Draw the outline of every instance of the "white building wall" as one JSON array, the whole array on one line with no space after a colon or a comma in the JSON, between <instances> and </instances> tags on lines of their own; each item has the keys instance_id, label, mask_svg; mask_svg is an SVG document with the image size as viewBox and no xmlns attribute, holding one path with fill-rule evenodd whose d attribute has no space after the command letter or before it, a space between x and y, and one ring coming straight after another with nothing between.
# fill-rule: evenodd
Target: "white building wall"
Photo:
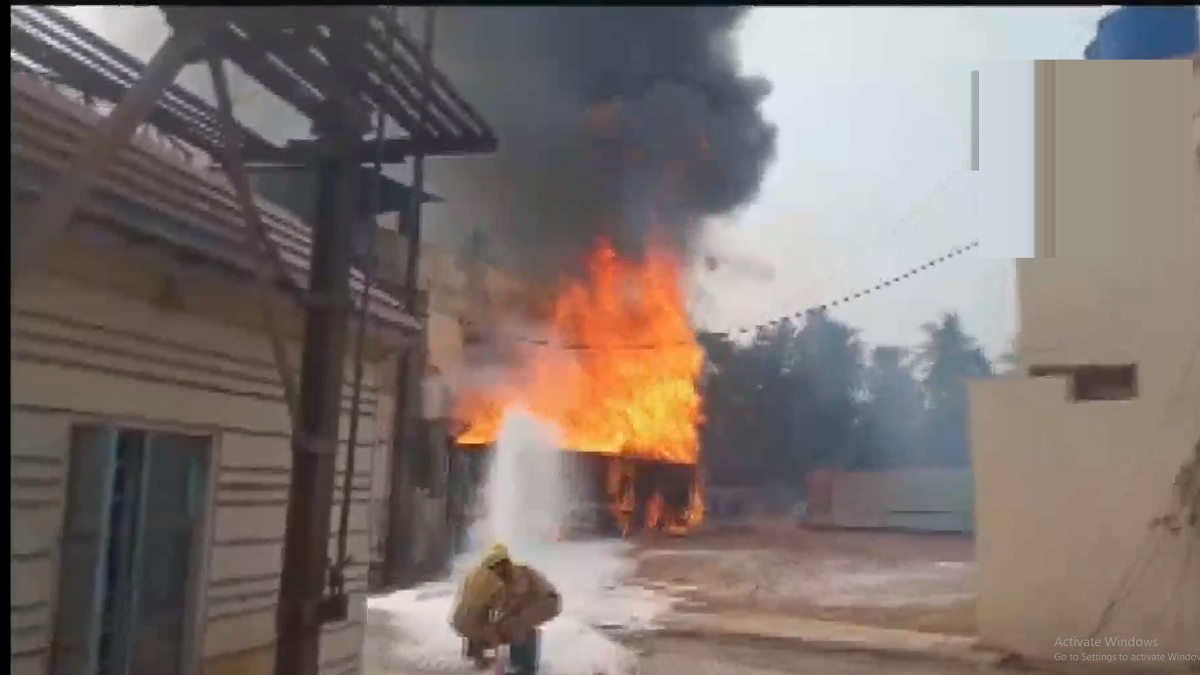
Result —
<instances>
[{"instance_id":1,"label":"white building wall","mask_svg":"<svg viewBox=\"0 0 1200 675\"><path fill-rule=\"evenodd\" d=\"M1189 218L1195 211L1195 151L1190 139L1194 112L1194 82L1192 61L1044 61L1036 64L1036 193L1038 257L1113 259L1195 257L1200 246L1200 235Z\"/></svg>"},{"instance_id":2,"label":"white building wall","mask_svg":"<svg viewBox=\"0 0 1200 675\"><path fill-rule=\"evenodd\" d=\"M13 477L11 503L11 670L24 675L47 674L58 578L57 547L61 533L71 424L96 420L130 427L176 430L214 437L204 568L198 590L198 614L193 633L193 660L205 673L270 674L274 658L275 620L291 459L289 421L265 336L183 312L167 312L123 294L56 277L42 276L25 280L13 300L11 312L10 460ZM350 620L326 626L321 649L323 675L360 672L369 532L370 472L379 404L371 366L363 392L349 539ZM212 307L233 303L227 292L209 285L183 285L185 301ZM352 387L348 364L339 466L344 468ZM92 263L90 273L103 275L116 266L111 259ZM332 515L336 533L339 509L335 504ZM77 271L90 266L79 258ZM332 557L337 534L329 540Z\"/></svg>"},{"instance_id":3,"label":"white building wall","mask_svg":"<svg viewBox=\"0 0 1200 675\"><path fill-rule=\"evenodd\" d=\"M977 555L980 567L979 629L984 642L1051 661L1057 652L1161 655L1200 652L1200 543L1194 533L1175 536L1148 524L1172 508L1172 481L1200 439L1200 251L1200 173L1191 127L1200 102L1192 61L1088 62L1039 63L1037 73L1037 259L1017 261L1020 326L1017 348L1021 374L971 385L972 451L976 477ZM1137 364L1137 394L1131 400L1071 402L1067 377L1025 377L1032 366L1076 366ZM1133 637L1154 644L1072 648L1055 645L1058 638ZM1189 664L1167 661L1157 665L1181 671Z\"/></svg>"},{"instance_id":4,"label":"white building wall","mask_svg":"<svg viewBox=\"0 0 1200 675\"><path fill-rule=\"evenodd\" d=\"M935 468L916 468L868 472L835 472L832 481L832 525L836 527L901 529L919 531L972 532L974 525L973 477L971 469Z\"/></svg>"}]
</instances>

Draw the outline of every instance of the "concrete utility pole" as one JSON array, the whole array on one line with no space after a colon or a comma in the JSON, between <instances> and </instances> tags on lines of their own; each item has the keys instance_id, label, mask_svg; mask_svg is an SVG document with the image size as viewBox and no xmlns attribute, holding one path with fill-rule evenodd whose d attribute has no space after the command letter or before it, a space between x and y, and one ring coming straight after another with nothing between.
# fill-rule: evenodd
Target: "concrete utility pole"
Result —
<instances>
[{"instance_id":1,"label":"concrete utility pole","mask_svg":"<svg viewBox=\"0 0 1200 675\"><path fill-rule=\"evenodd\" d=\"M346 596L325 598L335 468L338 446L350 295L349 282L352 260L353 219L357 216L355 185L357 162L349 151L366 130L364 113L335 98L313 126L319 155L317 159L318 189L302 359L297 425L293 439L293 456L287 513L275 670L276 675L317 675L321 626L324 622L347 616Z\"/></svg>"}]
</instances>

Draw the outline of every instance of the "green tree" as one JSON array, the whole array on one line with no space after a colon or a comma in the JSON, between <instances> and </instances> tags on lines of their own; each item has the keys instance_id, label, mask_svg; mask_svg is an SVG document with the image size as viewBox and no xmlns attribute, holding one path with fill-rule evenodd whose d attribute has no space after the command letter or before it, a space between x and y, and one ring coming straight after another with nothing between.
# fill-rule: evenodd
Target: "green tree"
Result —
<instances>
[{"instance_id":1,"label":"green tree","mask_svg":"<svg viewBox=\"0 0 1200 675\"><path fill-rule=\"evenodd\" d=\"M812 450L802 443L802 432L794 411L803 406L805 396L803 355L799 328L791 320L785 320L761 330L748 352L747 356L758 383L754 390L754 417L762 455L758 469L766 483L781 486L798 485L809 465Z\"/></svg>"},{"instance_id":2,"label":"green tree","mask_svg":"<svg viewBox=\"0 0 1200 675\"><path fill-rule=\"evenodd\" d=\"M762 415L760 389L766 379L758 361L758 352L751 346L738 345L723 334L701 334L699 341L707 355L709 371L703 383L705 423L701 433L703 460L709 483L716 485L739 485L754 484L762 478L764 464L763 429L758 423Z\"/></svg>"},{"instance_id":3,"label":"green tree","mask_svg":"<svg viewBox=\"0 0 1200 675\"><path fill-rule=\"evenodd\" d=\"M920 384L906 361L907 355L903 349L890 346L879 346L872 350L870 363L865 372L865 395L861 405L861 422L863 451L857 466L851 467L872 470L888 469L921 464L927 461L921 447L921 434L926 414L924 394Z\"/></svg>"},{"instance_id":4,"label":"green tree","mask_svg":"<svg viewBox=\"0 0 1200 675\"><path fill-rule=\"evenodd\" d=\"M918 349L918 360L924 370L922 381L928 408L924 433L925 445L933 463L946 466L965 466L969 464L969 435L967 429L967 397L966 380L971 378L990 377L993 373L991 363L973 338L964 331L960 318L954 313L945 313L938 320L922 325L925 339Z\"/></svg>"},{"instance_id":5,"label":"green tree","mask_svg":"<svg viewBox=\"0 0 1200 675\"><path fill-rule=\"evenodd\" d=\"M797 393L793 348L796 329L789 323L760 329L748 344L738 344L723 336L701 335L700 341L713 368L705 383L705 426L702 437L704 460L711 482L716 485L779 485L796 482L806 467L794 441L796 430L791 411L795 404Z\"/></svg>"},{"instance_id":6,"label":"green tree","mask_svg":"<svg viewBox=\"0 0 1200 675\"><path fill-rule=\"evenodd\" d=\"M794 440L805 446L814 466L853 466L860 455L859 413L858 406L862 396L863 373L862 346L856 329L828 317L825 312L810 315L796 336L793 349L796 395L792 410Z\"/></svg>"},{"instance_id":7,"label":"green tree","mask_svg":"<svg viewBox=\"0 0 1200 675\"><path fill-rule=\"evenodd\" d=\"M716 482L800 487L804 474L816 465L844 466L853 463L855 438L862 373L861 349L855 329L816 313L801 324L786 319L759 329L748 344L723 347L711 342L705 345L710 354L722 353L723 365L710 381L706 396L708 425L705 454Z\"/></svg>"},{"instance_id":8,"label":"green tree","mask_svg":"<svg viewBox=\"0 0 1200 675\"><path fill-rule=\"evenodd\" d=\"M817 312L801 323L786 320L758 329L749 342L736 342L720 335L701 335L701 342L713 367L705 385L705 426L702 438L705 465L713 485L800 486L804 475L813 468L831 466L852 469L884 469L916 465L968 465L966 379L991 375L992 365L953 313L923 326L925 341L912 355L897 347L881 346L871 352L869 365L863 364L863 347L854 328Z\"/></svg>"}]
</instances>

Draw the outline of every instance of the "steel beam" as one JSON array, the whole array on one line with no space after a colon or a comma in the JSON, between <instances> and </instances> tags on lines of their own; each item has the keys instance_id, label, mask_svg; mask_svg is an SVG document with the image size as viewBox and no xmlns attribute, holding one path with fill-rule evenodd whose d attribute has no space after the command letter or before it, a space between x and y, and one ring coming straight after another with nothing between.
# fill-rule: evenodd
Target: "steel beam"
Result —
<instances>
[{"instance_id":1,"label":"steel beam","mask_svg":"<svg viewBox=\"0 0 1200 675\"><path fill-rule=\"evenodd\" d=\"M493 140L475 140L441 139L433 137L420 137L418 138L386 139L380 148L372 142L360 142L354 146L353 151L357 159L362 163L372 162L381 151L386 164L403 163L413 156L466 156L486 152L494 152L498 144ZM264 159L292 160L312 151L315 142L310 140L297 140L288 142L283 150L269 150L264 153Z\"/></svg>"},{"instance_id":2,"label":"steel beam","mask_svg":"<svg viewBox=\"0 0 1200 675\"><path fill-rule=\"evenodd\" d=\"M233 111L233 105L223 63L217 58L211 57L209 64L218 105L218 115L222 138L222 162L242 212L247 244L258 253L257 287L264 321L293 428L297 419L297 398L295 382L288 362L280 318L276 312L271 290L277 281L290 281L281 258L262 220L244 164L241 151L242 139Z\"/></svg>"},{"instance_id":3,"label":"steel beam","mask_svg":"<svg viewBox=\"0 0 1200 675\"><path fill-rule=\"evenodd\" d=\"M409 292L406 301L406 309L412 314L416 303L416 290L418 286L420 258L422 201L418 198L410 200L410 216L406 224L407 244L407 254L405 284ZM421 98L418 114L422 119L429 114L429 107L432 94L432 55L434 46L436 7L427 7L424 36L424 52L421 65L422 85ZM425 162L425 154L416 154L413 160L413 189L415 196L424 194Z\"/></svg>"},{"instance_id":4,"label":"steel beam","mask_svg":"<svg viewBox=\"0 0 1200 675\"><path fill-rule=\"evenodd\" d=\"M203 36L193 32L172 32L148 63L142 75L77 151L64 171L58 176L53 188L46 191L32 208L18 216L24 223L10 250L10 294L23 275L44 264L52 248L62 235L75 212L87 198L101 174L148 116L162 94L203 43Z\"/></svg>"}]
</instances>

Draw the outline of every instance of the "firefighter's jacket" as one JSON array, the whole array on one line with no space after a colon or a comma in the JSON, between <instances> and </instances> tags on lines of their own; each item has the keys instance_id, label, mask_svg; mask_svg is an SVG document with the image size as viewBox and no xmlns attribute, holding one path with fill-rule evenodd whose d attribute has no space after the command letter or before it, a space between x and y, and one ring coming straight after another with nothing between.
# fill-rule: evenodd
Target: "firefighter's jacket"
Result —
<instances>
[{"instance_id":1,"label":"firefighter's jacket","mask_svg":"<svg viewBox=\"0 0 1200 675\"><path fill-rule=\"evenodd\" d=\"M452 620L453 628L468 640L483 640L489 628L496 628L506 637L524 636L530 631L556 617L561 612L561 599L556 589L542 574L525 565L513 564L511 581L506 584L495 572L482 566L472 571L463 583Z\"/></svg>"}]
</instances>

